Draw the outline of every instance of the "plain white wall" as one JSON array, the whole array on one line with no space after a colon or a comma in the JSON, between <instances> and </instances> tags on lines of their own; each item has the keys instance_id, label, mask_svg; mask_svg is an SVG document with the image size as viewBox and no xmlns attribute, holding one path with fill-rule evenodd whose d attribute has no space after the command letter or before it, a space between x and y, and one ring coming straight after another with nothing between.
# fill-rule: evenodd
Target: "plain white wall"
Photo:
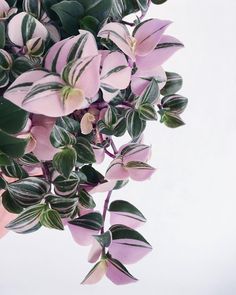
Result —
<instances>
[{"instance_id":1,"label":"plain white wall","mask_svg":"<svg viewBox=\"0 0 236 295\"><path fill-rule=\"evenodd\" d=\"M136 183L114 194L114 198L126 198L142 210L149 222L140 230L155 248L151 254L135 265L128 267L131 272L141 280L137 284L117 288L105 279L100 284L93 287L80 286L80 282L91 267L85 259L89 249L77 246L73 241L68 231L62 233L56 231L42 230L34 234L25 236L10 234L0 241L0 295L40 295L45 294L70 295L95 293L100 294L142 294L147 292L151 295L236 295L236 199L235 179L236 149L236 98L235 91L236 43L235 39L236 27L236 0L207 0L203 1L189 0L169 0L165 5L152 7L149 16L165 19L170 19L175 22L168 31L185 43L186 48L177 54L166 64L165 69L178 72L183 75L185 81L181 94L190 98L189 106L184 115L187 126L174 131L155 123L149 124L146 134L146 142L152 144L153 148L152 164L157 167L158 171L151 181L144 183ZM103 196L99 195L95 198L100 204Z\"/></svg>"}]
</instances>

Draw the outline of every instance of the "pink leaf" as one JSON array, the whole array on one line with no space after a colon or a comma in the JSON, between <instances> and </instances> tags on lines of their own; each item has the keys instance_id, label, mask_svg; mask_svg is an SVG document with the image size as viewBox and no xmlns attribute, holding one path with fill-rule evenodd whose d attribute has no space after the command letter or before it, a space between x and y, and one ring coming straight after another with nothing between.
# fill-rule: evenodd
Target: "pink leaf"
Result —
<instances>
[{"instance_id":1,"label":"pink leaf","mask_svg":"<svg viewBox=\"0 0 236 295\"><path fill-rule=\"evenodd\" d=\"M74 225L69 223L68 226L72 235L74 241L80 245L84 246L88 246L88 245L92 244L94 237L93 239L93 235L94 235L98 234L98 230L92 230L78 226Z\"/></svg>"},{"instance_id":2,"label":"pink leaf","mask_svg":"<svg viewBox=\"0 0 236 295\"><path fill-rule=\"evenodd\" d=\"M5 235L6 235L8 231L5 227L6 225L14 219L16 218L16 215L9 212L3 207L1 200L0 201L0 238L1 238ZM1 189L0 191L0 196L3 191Z\"/></svg>"},{"instance_id":3,"label":"pink leaf","mask_svg":"<svg viewBox=\"0 0 236 295\"><path fill-rule=\"evenodd\" d=\"M114 23L109 23L104 26L103 27L98 34L99 37L113 41L121 50L133 60L135 60L135 57L134 52L131 45L132 39L129 33L129 32L125 26L119 23L116 23L112 22Z\"/></svg>"},{"instance_id":4,"label":"pink leaf","mask_svg":"<svg viewBox=\"0 0 236 295\"><path fill-rule=\"evenodd\" d=\"M128 162L136 161L144 162L146 162L150 159L151 153L151 147L147 145L141 144L131 144L124 148L124 149L121 153L123 157L123 162L125 166Z\"/></svg>"},{"instance_id":5,"label":"pink leaf","mask_svg":"<svg viewBox=\"0 0 236 295\"><path fill-rule=\"evenodd\" d=\"M149 54L145 56L138 56L136 60L136 64L139 69L143 70L147 70L156 69L158 68L165 62L177 51L182 48L183 48L183 44L178 40L175 38L170 36L164 35L161 39L159 43L156 47L154 51L153 51Z\"/></svg>"},{"instance_id":6,"label":"pink leaf","mask_svg":"<svg viewBox=\"0 0 236 295\"><path fill-rule=\"evenodd\" d=\"M98 243L96 239L94 238L91 249L90 250L88 257L88 261L91 263L94 263L98 260L102 253L102 246Z\"/></svg>"},{"instance_id":7,"label":"pink leaf","mask_svg":"<svg viewBox=\"0 0 236 295\"><path fill-rule=\"evenodd\" d=\"M106 260L102 260L96 264L88 274L82 282L81 284L92 285L97 283L102 279L105 274L107 270L107 264Z\"/></svg>"},{"instance_id":8,"label":"pink leaf","mask_svg":"<svg viewBox=\"0 0 236 295\"><path fill-rule=\"evenodd\" d=\"M121 158L116 158L118 159L113 160L110 165L106 173L106 179L111 180L124 180L128 178L129 177L129 173L128 172L125 168L124 166Z\"/></svg>"},{"instance_id":9,"label":"pink leaf","mask_svg":"<svg viewBox=\"0 0 236 295\"><path fill-rule=\"evenodd\" d=\"M133 283L137 281L137 279L131 275L128 271L118 260L111 258L110 257L107 261L107 270L106 275L114 284L119 285L123 285Z\"/></svg>"},{"instance_id":10,"label":"pink leaf","mask_svg":"<svg viewBox=\"0 0 236 295\"><path fill-rule=\"evenodd\" d=\"M145 56L153 51L156 46L159 42L164 32L171 23L170 21L154 19L150 19L150 20L145 21L139 25L135 31L134 36L137 42L135 51L136 55L141 56Z\"/></svg>"}]
</instances>

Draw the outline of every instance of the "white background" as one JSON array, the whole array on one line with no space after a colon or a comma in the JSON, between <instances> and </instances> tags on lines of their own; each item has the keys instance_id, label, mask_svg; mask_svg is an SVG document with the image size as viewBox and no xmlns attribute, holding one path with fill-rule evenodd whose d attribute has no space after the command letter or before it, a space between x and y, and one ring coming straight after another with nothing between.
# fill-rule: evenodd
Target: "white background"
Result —
<instances>
[{"instance_id":1,"label":"white background","mask_svg":"<svg viewBox=\"0 0 236 295\"><path fill-rule=\"evenodd\" d=\"M142 210L149 222L140 230L153 246L154 250L138 264L128 267L131 272L141 280L137 284L121 287L114 286L106 279L94 287L81 286L80 282L91 267L86 261L88 249L77 246L73 241L68 231L62 232L42 230L32 235L24 236L9 233L0 243L0 295L44 295L55 294L60 295L93 294L142 294L148 292L149 295L236 295L236 193L235 185L236 143L236 93L235 89L236 45L235 37L236 29L236 0L169 0L165 5L152 7L149 16L175 21L169 32L185 43L186 48L177 54L166 64L165 69L182 73L185 82L181 94L190 98L190 104L183 117L188 125L177 130L171 130L159 124L150 124L146 136L146 142L152 144L153 148L152 164L157 167L158 171L151 181L143 183L132 183L129 187L114 194L114 198L127 198ZM104 197L97 195L98 204Z\"/></svg>"}]
</instances>

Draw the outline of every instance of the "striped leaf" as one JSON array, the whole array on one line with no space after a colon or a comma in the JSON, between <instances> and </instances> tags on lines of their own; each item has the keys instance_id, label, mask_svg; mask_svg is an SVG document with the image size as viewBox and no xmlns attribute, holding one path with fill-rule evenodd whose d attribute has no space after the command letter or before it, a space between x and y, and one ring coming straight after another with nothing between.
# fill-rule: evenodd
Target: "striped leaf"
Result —
<instances>
[{"instance_id":1,"label":"striped leaf","mask_svg":"<svg viewBox=\"0 0 236 295\"><path fill-rule=\"evenodd\" d=\"M5 180L0 176L0 190L5 189L7 184Z\"/></svg>"},{"instance_id":2,"label":"striped leaf","mask_svg":"<svg viewBox=\"0 0 236 295\"><path fill-rule=\"evenodd\" d=\"M79 2L84 6L85 10L85 14L93 17L99 20L101 23L105 21L110 15L113 0L80 0Z\"/></svg>"},{"instance_id":3,"label":"striped leaf","mask_svg":"<svg viewBox=\"0 0 236 295\"><path fill-rule=\"evenodd\" d=\"M113 1L111 15L113 20L120 20L124 17L130 14L138 11L139 9L138 1L134 0L135 1L125 0L115 0L117 1Z\"/></svg>"},{"instance_id":4,"label":"striped leaf","mask_svg":"<svg viewBox=\"0 0 236 295\"><path fill-rule=\"evenodd\" d=\"M84 228L91 230L95 230L93 231L99 230L102 228L103 224L103 220L102 215L98 212L94 212L87 214L75 219L71 221L69 221L70 224Z\"/></svg>"},{"instance_id":5,"label":"striped leaf","mask_svg":"<svg viewBox=\"0 0 236 295\"><path fill-rule=\"evenodd\" d=\"M0 70L10 70L11 66L13 62L11 55L6 51L4 49L0 49Z\"/></svg>"},{"instance_id":6,"label":"striped leaf","mask_svg":"<svg viewBox=\"0 0 236 295\"><path fill-rule=\"evenodd\" d=\"M97 283L102 279L105 274L107 270L107 264L106 260L102 260L100 261L94 265L94 266L89 272L81 283L81 284L88 285L92 285Z\"/></svg>"},{"instance_id":7,"label":"striped leaf","mask_svg":"<svg viewBox=\"0 0 236 295\"><path fill-rule=\"evenodd\" d=\"M106 125L110 126L116 123L118 118L117 119L118 114L117 109L115 107L111 106L110 105L107 109L107 110L105 114L104 121Z\"/></svg>"},{"instance_id":8,"label":"striped leaf","mask_svg":"<svg viewBox=\"0 0 236 295\"><path fill-rule=\"evenodd\" d=\"M47 182L43 179L35 177L29 177L22 180L17 181L13 183L8 184L8 190L13 199L20 205L23 207L28 207L32 205L34 205L41 202L41 201L44 197L49 191L50 190L50 186L48 182Z\"/></svg>"},{"instance_id":9,"label":"striped leaf","mask_svg":"<svg viewBox=\"0 0 236 295\"><path fill-rule=\"evenodd\" d=\"M9 83L10 81L9 76L9 72L4 70L1 70L0 68L0 88L2 88L6 87Z\"/></svg>"},{"instance_id":10,"label":"striped leaf","mask_svg":"<svg viewBox=\"0 0 236 295\"><path fill-rule=\"evenodd\" d=\"M144 130L146 126L146 122L140 118L138 111L134 110L131 110L127 113L126 118L127 128L128 132L132 139L136 139L140 137Z\"/></svg>"},{"instance_id":11,"label":"striped leaf","mask_svg":"<svg viewBox=\"0 0 236 295\"><path fill-rule=\"evenodd\" d=\"M22 7L23 11L28 12L26 13L30 14L36 18L40 20L43 14L43 11L41 1L29 0L23 0Z\"/></svg>"},{"instance_id":12,"label":"striped leaf","mask_svg":"<svg viewBox=\"0 0 236 295\"><path fill-rule=\"evenodd\" d=\"M49 203L51 208L58 212L60 214L61 218L66 218L71 217L75 210L77 206L78 202L78 198L73 198L63 197L52 195L48 195L46 198L46 202L48 202Z\"/></svg>"},{"instance_id":13,"label":"striped leaf","mask_svg":"<svg viewBox=\"0 0 236 295\"><path fill-rule=\"evenodd\" d=\"M3 153L0 152L0 166L8 166L12 164L12 159Z\"/></svg>"},{"instance_id":14,"label":"striped leaf","mask_svg":"<svg viewBox=\"0 0 236 295\"><path fill-rule=\"evenodd\" d=\"M137 282L137 280L134 276L130 274L126 267L118 260L111 257L112 256L108 254L107 257L107 270L106 275L114 284L119 285L124 285L132 283Z\"/></svg>"},{"instance_id":15,"label":"striped leaf","mask_svg":"<svg viewBox=\"0 0 236 295\"><path fill-rule=\"evenodd\" d=\"M80 123L77 121L69 117L61 117L57 119L56 124L58 126L65 129L67 131L71 133L75 133L79 131L80 129Z\"/></svg>"},{"instance_id":16,"label":"striped leaf","mask_svg":"<svg viewBox=\"0 0 236 295\"><path fill-rule=\"evenodd\" d=\"M23 207L18 204L13 198L8 191L5 191L2 195L2 204L7 211L14 214L18 214L22 212L23 211Z\"/></svg>"},{"instance_id":17,"label":"striped leaf","mask_svg":"<svg viewBox=\"0 0 236 295\"><path fill-rule=\"evenodd\" d=\"M111 203L109 209L108 209L111 213L119 215L122 217L126 217L129 218L134 219L141 222L146 222L146 218L144 216L135 206L128 202L123 200L116 200Z\"/></svg>"},{"instance_id":18,"label":"striped leaf","mask_svg":"<svg viewBox=\"0 0 236 295\"><path fill-rule=\"evenodd\" d=\"M139 115L142 120L157 120L157 112L154 106L148 103L143 103L145 104L141 104L138 110L139 111Z\"/></svg>"},{"instance_id":19,"label":"striped leaf","mask_svg":"<svg viewBox=\"0 0 236 295\"><path fill-rule=\"evenodd\" d=\"M43 55L45 48L45 42L42 38L38 37L31 39L26 43L27 50L27 54L32 57L39 57Z\"/></svg>"},{"instance_id":20,"label":"striped leaf","mask_svg":"<svg viewBox=\"0 0 236 295\"><path fill-rule=\"evenodd\" d=\"M51 209L46 209L48 210L44 210L40 216L40 221L41 225L42 225L48 228L60 230L64 230L64 227L59 213L55 210Z\"/></svg>"},{"instance_id":21,"label":"striped leaf","mask_svg":"<svg viewBox=\"0 0 236 295\"><path fill-rule=\"evenodd\" d=\"M165 96L177 93L182 87L183 83L183 79L182 78L179 74L171 72L166 72L167 80L166 84L165 85L163 89L162 87L161 93L164 97Z\"/></svg>"},{"instance_id":22,"label":"striped leaf","mask_svg":"<svg viewBox=\"0 0 236 295\"><path fill-rule=\"evenodd\" d=\"M47 30L42 23L39 22L36 18L29 14L25 12L21 12L21 13L16 14L10 21L8 25L8 36L11 42L16 45L21 47L25 45L30 39L37 37L39 37L46 41L48 37L48 32Z\"/></svg>"},{"instance_id":23,"label":"striped leaf","mask_svg":"<svg viewBox=\"0 0 236 295\"><path fill-rule=\"evenodd\" d=\"M24 156L19 159L19 163L23 165L30 166L39 164L41 162L31 153L27 154L24 155Z\"/></svg>"},{"instance_id":24,"label":"striped leaf","mask_svg":"<svg viewBox=\"0 0 236 295\"><path fill-rule=\"evenodd\" d=\"M55 191L56 194L60 196L69 197L75 195L76 192L80 181L80 179L75 172L72 172L69 178L67 179L62 176L59 176L54 179L53 183Z\"/></svg>"},{"instance_id":25,"label":"striped leaf","mask_svg":"<svg viewBox=\"0 0 236 295\"><path fill-rule=\"evenodd\" d=\"M96 207L96 203L94 201L93 197L85 190L80 190L79 193L79 205L83 208L88 209L92 209Z\"/></svg>"},{"instance_id":26,"label":"striped leaf","mask_svg":"<svg viewBox=\"0 0 236 295\"><path fill-rule=\"evenodd\" d=\"M24 139L16 138L4 132L0 129L0 152L2 152L11 157L15 158L20 157L24 155L25 149L28 143L28 139Z\"/></svg>"},{"instance_id":27,"label":"striped leaf","mask_svg":"<svg viewBox=\"0 0 236 295\"><path fill-rule=\"evenodd\" d=\"M35 66L32 60L31 60L25 56L21 56L21 57L16 58L13 63L11 70L11 72L14 78L16 78L20 76L22 74L28 71L33 69Z\"/></svg>"},{"instance_id":28,"label":"striped leaf","mask_svg":"<svg viewBox=\"0 0 236 295\"><path fill-rule=\"evenodd\" d=\"M172 113L179 114L183 113L183 112L187 106L188 102L188 99L180 95L176 94L171 94L173 95L164 96L166 97L162 98L161 103L164 110Z\"/></svg>"},{"instance_id":29,"label":"striped leaf","mask_svg":"<svg viewBox=\"0 0 236 295\"><path fill-rule=\"evenodd\" d=\"M54 156L53 161L53 165L56 170L64 177L67 179L68 179L74 167L75 167L76 161L77 156L76 151L73 147L67 147L65 148Z\"/></svg>"},{"instance_id":30,"label":"striped leaf","mask_svg":"<svg viewBox=\"0 0 236 295\"><path fill-rule=\"evenodd\" d=\"M6 227L6 228L15 232L18 233L24 234L33 232L37 230L41 227L40 218L40 217L42 213L45 209L45 204L40 204L33 206L25 210L15 219L9 223Z\"/></svg>"},{"instance_id":31,"label":"striped leaf","mask_svg":"<svg viewBox=\"0 0 236 295\"><path fill-rule=\"evenodd\" d=\"M141 259L152 250L151 246L141 234L135 230L129 227L122 225L118 224L111 227L110 230L112 233L112 243L109 249L109 253L123 263L127 264L131 264L135 263Z\"/></svg>"},{"instance_id":32,"label":"striped leaf","mask_svg":"<svg viewBox=\"0 0 236 295\"><path fill-rule=\"evenodd\" d=\"M73 145L76 143L76 139L74 135L73 135L63 128L56 125L54 125L50 136L50 140L52 145L57 148L61 148L67 146Z\"/></svg>"},{"instance_id":33,"label":"striped leaf","mask_svg":"<svg viewBox=\"0 0 236 295\"><path fill-rule=\"evenodd\" d=\"M3 167L1 167L2 172L7 176L13 178L21 179L25 178L29 176L28 174L17 162L13 161L10 165Z\"/></svg>"},{"instance_id":34,"label":"striped leaf","mask_svg":"<svg viewBox=\"0 0 236 295\"><path fill-rule=\"evenodd\" d=\"M75 148L77 152L77 160L78 162L83 164L90 163L95 163L96 161L94 152L90 143L86 138L80 137L79 139L78 137L77 143L75 146Z\"/></svg>"},{"instance_id":35,"label":"striped leaf","mask_svg":"<svg viewBox=\"0 0 236 295\"><path fill-rule=\"evenodd\" d=\"M182 126L185 125L185 124L181 118L180 118L178 114L173 113L165 111L163 112L162 110L161 115L161 123L164 123L167 127L172 128L177 128Z\"/></svg>"},{"instance_id":36,"label":"striped leaf","mask_svg":"<svg viewBox=\"0 0 236 295\"><path fill-rule=\"evenodd\" d=\"M160 95L160 91L159 89L158 82L156 79L152 79L148 86L147 87L143 92L138 99L136 104L136 108L139 108L140 105L148 103L151 104L155 104L158 99Z\"/></svg>"}]
</instances>

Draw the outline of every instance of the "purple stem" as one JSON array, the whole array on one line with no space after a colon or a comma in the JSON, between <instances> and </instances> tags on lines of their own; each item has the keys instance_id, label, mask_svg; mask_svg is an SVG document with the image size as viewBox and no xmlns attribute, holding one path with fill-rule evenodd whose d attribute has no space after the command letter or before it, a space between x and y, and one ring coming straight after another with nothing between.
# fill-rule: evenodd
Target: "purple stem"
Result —
<instances>
[{"instance_id":1,"label":"purple stem","mask_svg":"<svg viewBox=\"0 0 236 295\"><path fill-rule=\"evenodd\" d=\"M112 138L111 138L110 142L111 140L111 146L113 150L115 155L118 154L118 151L114 142Z\"/></svg>"},{"instance_id":2,"label":"purple stem","mask_svg":"<svg viewBox=\"0 0 236 295\"><path fill-rule=\"evenodd\" d=\"M101 229L101 234L104 234L104 228L106 216L108 208L109 203L112 193L112 191L109 191L104 203L103 212L103 227Z\"/></svg>"},{"instance_id":3,"label":"purple stem","mask_svg":"<svg viewBox=\"0 0 236 295\"><path fill-rule=\"evenodd\" d=\"M117 157L106 149L104 149L105 153L109 156L114 159Z\"/></svg>"}]
</instances>

